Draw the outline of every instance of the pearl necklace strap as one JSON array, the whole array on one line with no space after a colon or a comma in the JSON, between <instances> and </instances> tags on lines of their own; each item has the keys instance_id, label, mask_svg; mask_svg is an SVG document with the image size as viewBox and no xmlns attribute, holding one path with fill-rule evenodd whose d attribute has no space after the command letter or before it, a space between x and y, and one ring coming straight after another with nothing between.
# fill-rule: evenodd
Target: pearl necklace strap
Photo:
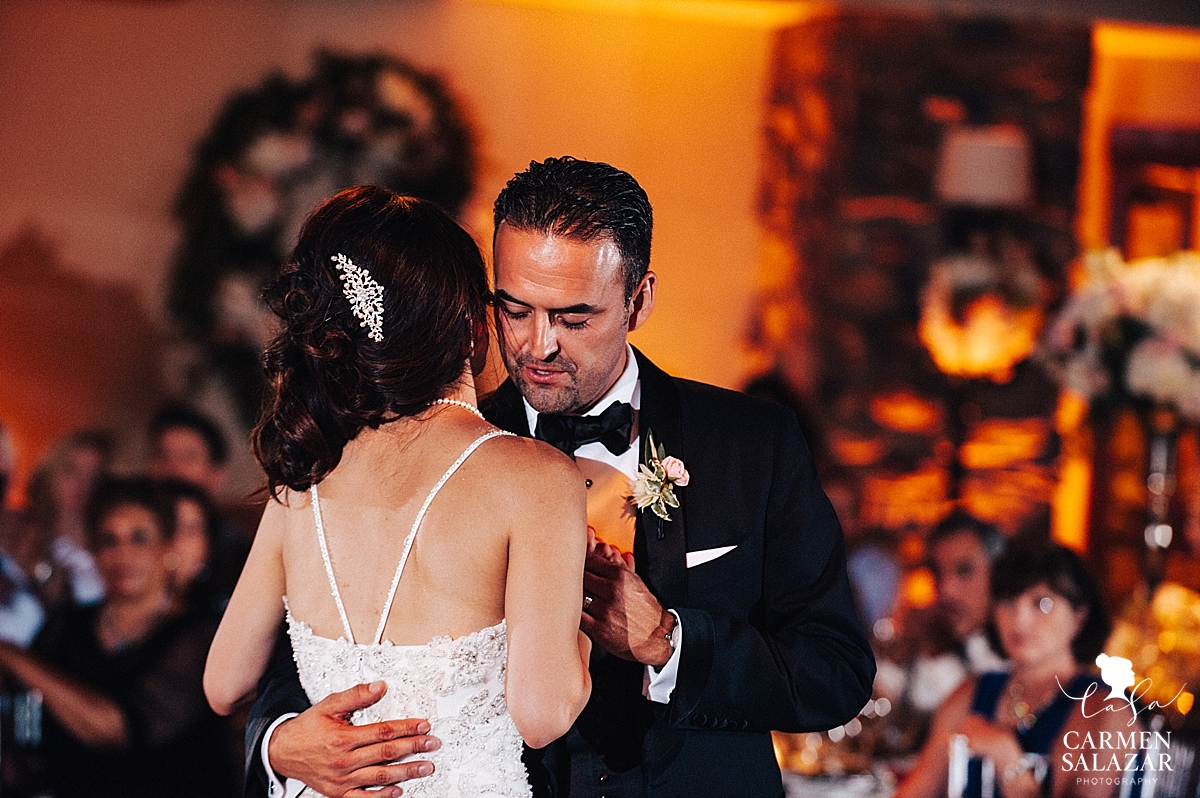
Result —
<instances>
[{"instance_id":1,"label":"pearl necklace strap","mask_svg":"<svg viewBox=\"0 0 1200 798\"><path fill-rule=\"evenodd\" d=\"M461 400L449 398L438 398L431 403L434 405L454 405L465 409L477 416L482 420L486 421L486 419L480 410L475 406L467 402Z\"/></svg>"}]
</instances>

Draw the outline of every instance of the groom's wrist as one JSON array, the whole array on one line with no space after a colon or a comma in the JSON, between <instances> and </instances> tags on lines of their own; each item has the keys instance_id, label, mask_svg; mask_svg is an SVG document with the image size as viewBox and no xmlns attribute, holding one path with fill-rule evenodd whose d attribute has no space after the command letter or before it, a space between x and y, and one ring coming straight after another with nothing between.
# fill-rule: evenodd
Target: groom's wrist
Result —
<instances>
[{"instance_id":1,"label":"groom's wrist","mask_svg":"<svg viewBox=\"0 0 1200 798\"><path fill-rule=\"evenodd\" d=\"M674 613L664 608L659 624L652 635L652 645L649 649L643 663L659 670L663 668L675 652L674 634L678 620Z\"/></svg>"},{"instance_id":2,"label":"groom's wrist","mask_svg":"<svg viewBox=\"0 0 1200 798\"><path fill-rule=\"evenodd\" d=\"M259 748L260 760L265 772L269 798L282 798L290 793L289 785L285 783L285 778L275 771L270 760L270 747L276 731L283 723L298 716L297 712L285 713L275 720L264 732Z\"/></svg>"}]
</instances>

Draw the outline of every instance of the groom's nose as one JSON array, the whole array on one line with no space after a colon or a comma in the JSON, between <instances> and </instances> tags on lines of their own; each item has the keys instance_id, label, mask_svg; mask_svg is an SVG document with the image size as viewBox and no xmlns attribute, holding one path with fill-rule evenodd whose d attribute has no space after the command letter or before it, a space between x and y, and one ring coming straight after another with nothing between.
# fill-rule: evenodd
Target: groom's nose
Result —
<instances>
[{"instance_id":1,"label":"groom's nose","mask_svg":"<svg viewBox=\"0 0 1200 798\"><path fill-rule=\"evenodd\" d=\"M535 359L545 362L551 362L560 350L557 342L557 330L550 318L550 314L536 314L534 323L533 338L531 342L531 353Z\"/></svg>"}]
</instances>

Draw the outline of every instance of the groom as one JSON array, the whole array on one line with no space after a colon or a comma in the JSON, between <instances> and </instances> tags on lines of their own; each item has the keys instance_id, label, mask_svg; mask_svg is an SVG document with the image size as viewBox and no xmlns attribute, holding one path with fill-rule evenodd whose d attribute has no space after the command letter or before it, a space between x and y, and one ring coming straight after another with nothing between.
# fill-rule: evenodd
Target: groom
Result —
<instances>
[{"instance_id":1,"label":"groom","mask_svg":"<svg viewBox=\"0 0 1200 798\"><path fill-rule=\"evenodd\" d=\"M493 424L520 434L538 436L575 457L589 486L589 524L604 544L588 557L581 627L597 644L592 657L593 694L586 709L565 738L525 756L535 794L563 798L594 796L782 796L783 790L769 731L819 731L849 721L869 698L875 663L852 608L841 528L819 485L794 415L780 406L668 375L627 344L626 336L645 322L655 304L656 276L649 268L652 215L646 194L631 176L606 164L562 158L535 163L512 179L496 201L494 251L496 310L501 352L510 376L484 408ZM336 695L276 727L265 745L261 733L285 708L304 709L292 674L268 679L247 727L252 763L260 750L279 776L298 778L329 794L367 795L347 787L400 781L421 775L422 764L379 764L428 747L427 726L410 720L352 729L343 714L379 698L368 686ZM679 506L637 512L627 499L640 464L657 455L644 446L649 435L689 476L674 487ZM251 768L249 794L265 782L262 767Z\"/></svg>"}]
</instances>

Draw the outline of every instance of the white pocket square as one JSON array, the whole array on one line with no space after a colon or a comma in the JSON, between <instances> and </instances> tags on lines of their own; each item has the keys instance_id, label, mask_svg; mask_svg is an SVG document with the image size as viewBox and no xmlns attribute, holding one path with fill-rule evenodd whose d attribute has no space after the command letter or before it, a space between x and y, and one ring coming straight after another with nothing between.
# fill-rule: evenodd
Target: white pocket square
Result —
<instances>
[{"instance_id":1,"label":"white pocket square","mask_svg":"<svg viewBox=\"0 0 1200 798\"><path fill-rule=\"evenodd\" d=\"M709 562L722 556L735 549L737 545L732 545L708 549L686 552L686 567L691 568Z\"/></svg>"}]
</instances>

